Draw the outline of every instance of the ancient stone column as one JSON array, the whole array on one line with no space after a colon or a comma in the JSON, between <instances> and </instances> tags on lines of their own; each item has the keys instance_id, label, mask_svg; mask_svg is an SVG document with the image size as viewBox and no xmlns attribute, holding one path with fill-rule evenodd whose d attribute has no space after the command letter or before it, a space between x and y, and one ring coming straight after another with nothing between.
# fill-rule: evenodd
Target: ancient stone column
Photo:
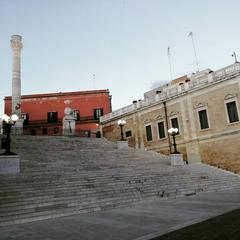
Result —
<instances>
[{"instance_id":1,"label":"ancient stone column","mask_svg":"<svg viewBox=\"0 0 240 240\"><path fill-rule=\"evenodd\" d=\"M13 51L12 80L12 114L17 114L19 118L19 120L15 125L15 131L13 132L20 134L22 133L23 122L21 118L21 50L23 46L22 43L22 37L18 35L12 35L11 40L11 47Z\"/></svg>"},{"instance_id":2,"label":"ancient stone column","mask_svg":"<svg viewBox=\"0 0 240 240\"><path fill-rule=\"evenodd\" d=\"M20 118L21 110L21 50L23 46L22 43L22 37L18 35L13 35L11 38L11 47L13 51L12 80L12 114L17 114Z\"/></svg>"}]
</instances>

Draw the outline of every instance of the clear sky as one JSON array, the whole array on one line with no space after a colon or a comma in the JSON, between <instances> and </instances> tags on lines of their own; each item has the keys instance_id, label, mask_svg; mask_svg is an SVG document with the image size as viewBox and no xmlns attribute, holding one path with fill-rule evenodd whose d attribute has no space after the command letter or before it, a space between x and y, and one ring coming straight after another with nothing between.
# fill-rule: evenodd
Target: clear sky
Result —
<instances>
[{"instance_id":1,"label":"clear sky","mask_svg":"<svg viewBox=\"0 0 240 240\"><path fill-rule=\"evenodd\" d=\"M172 68L174 77L190 73L196 70L194 55L191 40L187 36L190 31L194 32L194 36L200 69L210 68L214 70L232 64L235 60L230 56L234 50L240 58L240 17L239 13L240 5L240 0L108 0L0 0L0 110L1 116L3 111L3 97L11 94L12 51L10 47L10 37L14 34L22 35L23 39L22 60L22 94L28 94L67 91L73 91L108 88L113 96L112 100L113 108L115 109L131 104L132 100L143 98L143 93L151 89L152 83L169 81L170 77L167 53L167 47L171 47ZM95 73L95 80L92 78Z\"/></svg>"}]
</instances>

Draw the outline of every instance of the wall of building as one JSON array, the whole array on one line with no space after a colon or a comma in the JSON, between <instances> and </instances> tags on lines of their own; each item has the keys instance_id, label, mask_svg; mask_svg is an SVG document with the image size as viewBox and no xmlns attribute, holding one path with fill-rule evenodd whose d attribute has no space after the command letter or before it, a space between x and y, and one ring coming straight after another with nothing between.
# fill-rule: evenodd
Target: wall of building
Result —
<instances>
[{"instance_id":1,"label":"wall of building","mask_svg":"<svg viewBox=\"0 0 240 240\"><path fill-rule=\"evenodd\" d=\"M240 124L239 120L230 124L226 104L229 101L235 101L237 106L239 119L240 117L240 71L234 75L226 76L213 83L209 76L204 78L208 79L205 84L201 84L192 91L186 91L181 94L177 94L165 99L161 99L150 103L146 101L142 105L130 106L123 109L122 114L111 113L109 119L103 115L102 127L103 135L109 139L113 140L117 140L116 136L120 136L120 129L117 124L117 119L126 119L126 124L124 127L124 132L131 130L133 135L128 139L129 145L138 148L142 148L168 154L170 153L172 138L167 135L167 128L171 128L171 118L178 118L180 134L176 136L177 145L178 149L190 163L197 162L201 162L224 168L233 171L240 172L240 156L239 152L240 128ZM209 128L201 129L200 125L199 114L200 110L206 110L208 119ZM165 129L165 138L159 139L158 122L163 120ZM153 139L147 142L146 131L146 125L151 125ZM165 114L164 101L166 105L167 114Z\"/></svg>"},{"instance_id":2,"label":"wall of building","mask_svg":"<svg viewBox=\"0 0 240 240\"><path fill-rule=\"evenodd\" d=\"M93 131L98 128L99 119L94 119L94 109L103 109L103 114L111 113L111 98L108 90L97 90L93 91L87 91L64 93L40 94L30 95L26 95L21 97L21 110L22 114L28 114L29 119L29 124L24 126L24 134L31 134L32 129L35 129L36 134L38 135L42 134L44 128L47 128L48 135L57 135L62 134L62 120L64 116L64 109L68 107L74 110L78 110L80 113L80 120L76 122L76 131L78 131L80 135L84 135L88 130ZM57 112L58 119L58 123L48 123L48 112ZM9 115L11 114L11 97L5 97L5 113ZM55 130L58 128L58 131Z\"/></svg>"},{"instance_id":3,"label":"wall of building","mask_svg":"<svg viewBox=\"0 0 240 240\"><path fill-rule=\"evenodd\" d=\"M47 112L54 112L54 111L58 112L58 116L62 119L64 116L64 108L69 107L73 109L80 110L80 116L85 117L93 117L93 108L103 108L103 113L106 114L110 112L109 99L109 94L101 92L96 92L96 93L69 95L63 93L55 94L55 96L47 95L42 94L30 96L22 96L21 113L29 113L29 121L40 120L47 120ZM6 97L5 104L5 114L11 114L11 98Z\"/></svg>"}]
</instances>

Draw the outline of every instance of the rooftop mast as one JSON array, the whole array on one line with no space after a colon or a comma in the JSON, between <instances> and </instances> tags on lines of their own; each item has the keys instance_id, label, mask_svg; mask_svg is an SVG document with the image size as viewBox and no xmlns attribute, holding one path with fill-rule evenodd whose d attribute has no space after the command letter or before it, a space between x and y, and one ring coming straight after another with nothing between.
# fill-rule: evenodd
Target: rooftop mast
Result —
<instances>
[{"instance_id":1,"label":"rooftop mast","mask_svg":"<svg viewBox=\"0 0 240 240\"><path fill-rule=\"evenodd\" d=\"M238 63L237 58L235 51L234 51L232 55L233 58L234 56L235 62L236 63Z\"/></svg>"},{"instance_id":2,"label":"rooftop mast","mask_svg":"<svg viewBox=\"0 0 240 240\"><path fill-rule=\"evenodd\" d=\"M193 32L190 32L188 35L188 37L191 37L192 41L193 48L194 52L195 59L196 63L195 61L196 64L197 72L199 72L199 67L198 60L196 52L195 44L193 34L194 36Z\"/></svg>"},{"instance_id":3,"label":"rooftop mast","mask_svg":"<svg viewBox=\"0 0 240 240\"><path fill-rule=\"evenodd\" d=\"M172 69L171 56L170 51L170 47L168 47L167 50L167 55L169 60L169 64L170 76L170 81L172 81L173 80Z\"/></svg>"}]
</instances>

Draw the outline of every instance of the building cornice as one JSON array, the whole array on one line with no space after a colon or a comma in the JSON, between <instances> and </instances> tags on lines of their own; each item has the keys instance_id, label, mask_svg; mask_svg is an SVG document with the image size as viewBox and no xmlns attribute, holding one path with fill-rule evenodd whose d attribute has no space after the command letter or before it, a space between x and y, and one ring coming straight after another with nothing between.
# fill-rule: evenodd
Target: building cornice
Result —
<instances>
[{"instance_id":1,"label":"building cornice","mask_svg":"<svg viewBox=\"0 0 240 240\"><path fill-rule=\"evenodd\" d=\"M46 97L44 98L51 97L69 96L83 95L98 94L110 94L109 89L103 89L101 90L94 90L84 91L66 92L51 93L39 94L23 95L22 94L21 99L38 98L41 98ZM11 100L12 98L11 96L7 96L4 98L5 102L7 100Z\"/></svg>"}]
</instances>

